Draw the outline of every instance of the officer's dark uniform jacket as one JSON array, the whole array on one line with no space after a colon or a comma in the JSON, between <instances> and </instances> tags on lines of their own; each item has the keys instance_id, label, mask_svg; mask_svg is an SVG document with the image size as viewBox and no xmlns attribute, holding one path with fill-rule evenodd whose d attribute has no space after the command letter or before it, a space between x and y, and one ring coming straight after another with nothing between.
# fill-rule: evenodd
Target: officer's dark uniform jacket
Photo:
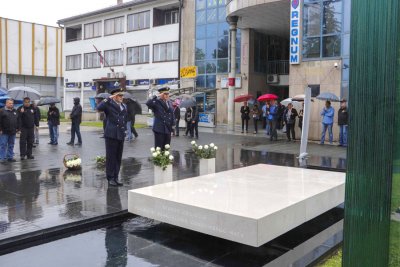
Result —
<instances>
[{"instance_id":1,"label":"officer's dark uniform jacket","mask_svg":"<svg viewBox=\"0 0 400 267\"><path fill-rule=\"evenodd\" d=\"M22 106L22 107L18 108L18 121L19 129L25 128L30 129L34 128L36 125L38 128L39 124L39 120L38 117L36 113L36 109L31 105L32 106L26 107ZM24 110L24 112L21 111L23 107Z\"/></svg>"},{"instance_id":2,"label":"officer's dark uniform jacket","mask_svg":"<svg viewBox=\"0 0 400 267\"><path fill-rule=\"evenodd\" d=\"M106 125L104 133L104 137L119 140L124 140L125 136L126 125L127 119L127 108L125 104L121 103L122 111L120 105L113 100L108 98L109 99L105 99L98 105L97 110L102 111L106 114Z\"/></svg>"},{"instance_id":3,"label":"officer's dark uniform jacket","mask_svg":"<svg viewBox=\"0 0 400 267\"><path fill-rule=\"evenodd\" d=\"M16 110L14 109L8 110L4 108L0 110L0 132L1 130L3 134L11 135L15 135L18 128L18 115Z\"/></svg>"},{"instance_id":4,"label":"officer's dark uniform jacket","mask_svg":"<svg viewBox=\"0 0 400 267\"><path fill-rule=\"evenodd\" d=\"M165 134L169 134L173 131L174 119L174 112L172 106L172 104L169 100L167 106L166 102L156 97L153 98L148 100L146 104L148 108L152 110L154 114L153 129L154 132L159 133Z\"/></svg>"}]
</instances>

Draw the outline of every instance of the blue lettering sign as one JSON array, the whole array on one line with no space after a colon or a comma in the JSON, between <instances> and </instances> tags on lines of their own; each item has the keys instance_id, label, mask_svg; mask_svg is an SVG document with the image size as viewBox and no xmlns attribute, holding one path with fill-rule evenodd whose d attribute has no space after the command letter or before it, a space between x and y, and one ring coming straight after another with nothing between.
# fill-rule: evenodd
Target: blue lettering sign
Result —
<instances>
[{"instance_id":1,"label":"blue lettering sign","mask_svg":"<svg viewBox=\"0 0 400 267\"><path fill-rule=\"evenodd\" d=\"M290 56L289 54L290 60L290 64L300 64L300 43L301 41L299 37L300 35L300 25L299 20L301 16L301 10L300 1L298 0L291 0L291 4L290 25Z\"/></svg>"}]
</instances>

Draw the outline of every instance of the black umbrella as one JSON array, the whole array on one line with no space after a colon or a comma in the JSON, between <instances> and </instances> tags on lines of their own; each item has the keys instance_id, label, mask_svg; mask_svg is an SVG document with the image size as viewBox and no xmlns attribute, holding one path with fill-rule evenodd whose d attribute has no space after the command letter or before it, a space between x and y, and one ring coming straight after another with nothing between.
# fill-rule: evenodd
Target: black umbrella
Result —
<instances>
[{"instance_id":1,"label":"black umbrella","mask_svg":"<svg viewBox=\"0 0 400 267\"><path fill-rule=\"evenodd\" d=\"M109 97L110 96L112 95L108 93L101 93L95 96L97 97L94 98L99 99L104 99Z\"/></svg>"},{"instance_id":2,"label":"black umbrella","mask_svg":"<svg viewBox=\"0 0 400 267\"><path fill-rule=\"evenodd\" d=\"M196 101L190 99L188 100L184 100L180 103L179 107L180 105L180 108L187 108L191 107L196 106Z\"/></svg>"},{"instance_id":3,"label":"black umbrella","mask_svg":"<svg viewBox=\"0 0 400 267\"><path fill-rule=\"evenodd\" d=\"M133 108L135 112L135 114L142 114L142 108L140 104L141 103L139 103L136 101L132 99L128 98L126 99L128 99L128 103L129 105L133 105Z\"/></svg>"},{"instance_id":4,"label":"black umbrella","mask_svg":"<svg viewBox=\"0 0 400 267\"><path fill-rule=\"evenodd\" d=\"M53 97L44 97L39 100L37 105L40 106L53 104L62 102L60 100L60 99Z\"/></svg>"},{"instance_id":5,"label":"black umbrella","mask_svg":"<svg viewBox=\"0 0 400 267\"><path fill-rule=\"evenodd\" d=\"M17 100L22 100L26 97L28 97L32 100L36 100L40 99L41 95L38 91L34 89L29 87L19 86L20 87L15 87L8 90L8 94L12 99Z\"/></svg>"}]
</instances>

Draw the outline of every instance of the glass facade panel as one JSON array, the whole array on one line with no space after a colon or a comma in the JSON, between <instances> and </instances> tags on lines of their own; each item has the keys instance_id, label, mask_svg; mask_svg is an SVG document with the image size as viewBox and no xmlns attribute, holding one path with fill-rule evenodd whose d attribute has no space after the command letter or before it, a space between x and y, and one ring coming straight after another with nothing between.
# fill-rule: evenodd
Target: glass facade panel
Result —
<instances>
[{"instance_id":1,"label":"glass facade panel","mask_svg":"<svg viewBox=\"0 0 400 267\"><path fill-rule=\"evenodd\" d=\"M206 87L209 88L215 88L216 86L216 75L207 75L206 78Z\"/></svg>"},{"instance_id":2,"label":"glass facade panel","mask_svg":"<svg viewBox=\"0 0 400 267\"><path fill-rule=\"evenodd\" d=\"M216 7L218 4L218 0L207 0L207 6L208 8L212 7Z\"/></svg>"},{"instance_id":3,"label":"glass facade panel","mask_svg":"<svg viewBox=\"0 0 400 267\"><path fill-rule=\"evenodd\" d=\"M206 7L206 0L196 0L196 10L205 9Z\"/></svg>"},{"instance_id":4,"label":"glass facade panel","mask_svg":"<svg viewBox=\"0 0 400 267\"><path fill-rule=\"evenodd\" d=\"M206 44L205 40L197 40L196 43L195 59L197 60L201 60L205 59L206 49Z\"/></svg>"},{"instance_id":5,"label":"glass facade panel","mask_svg":"<svg viewBox=\"0 0 400 267\"><path fill-rule=\"evenodd\" d=\"M303 38L303 57L306 58L319 58L320 56L320 38L318 37L314 38Z\"/></svg>"},{"instance_id":6,"label":"glass facade panel","mask_svg":"<svg viewBox=\"0 0 400 267\"><path fill-rule=\"evenodd\" d=\"M316 36L320 35L321 29L320 3L315 3L313 4L308 4L304 6L304 35L307 36Z\"/></svg>"},{"instance_id":7,"label":"glass facade panel","mask_svg":"<svg viewBox=\"0 0 400 267\"><path fill-rule=\"evenodd\" d=\"M219 8L218 9L218 21L222 22L226 22L226 9L225 7L221 7Z\"/></svg>"},{"instance_id":8,"label":"glass facade panel","mask_svg":"<svg viewBox=\"0 0 400 267\"><path fill-rule=\"evenodd\" d=\"M323 48L323 57L336 57L340 56L341 48L341 37L340 35L337 35L333 36L329 36L323 37L323 44L322 42Z\"/></svg>"},{"instance_id":9,"label":"glass facade panel","mask_svg":"<svg viewBox=\"0 0 400 267\"><path fill-rule=\"evenodd\" d=\"M201 26L199 25L196 29L196 39L202 39L206 38L206 25L201 25Z\"/></svg>"},{"instance_id":10,"label":"glass facade panel","mask_svg":"<svg viewBox=\"0 0 400 267\"><path fill-rule=\"evenodd\" d=\"M196 61L196 63L198 74L205 74L205 62L203 61Z\"/></svg>"},{"instance_id":11,"label":"glass facade panel","mask_svg":"<svg viewBox=\"0 0 400 267\"><path fill-rule=\"evenodd\" d=\"M196 14L196 24L205 24L206 22L206 11L197 11Z\"/></svg>"},{"instance_id":12,"label":"glass facade panel","mask_svg":"<svg viewBox=\"0 0 400 267\"><path fill-rule=\"evenodd\" d=\"M229 42L228 36L223 36L225 37L220 38L218 42L218 58L228 58L228 54Z\"/></svg>"},{"instance_id":13,"label":"glass facade panel","mask_svg":"<svg viewBox=\"0 0 400 267\"><path fill-rule=\"evenodd\" d=\"M327 34L340 33L342 28L342 1L334 0L330 1L324 1L323 4L323 24L322 26L323 30L323 34Z\"/></svg>"},{"instance_id":14,"label":"glass facade panel","mask_svg":"<svg viewBox=\"0 0 400 267\"><path fill-rule=\"evenodd\" d=\"M217 22L217 9L208 9L207 12L207 23L212 23Z\"/></svg>"},{"instance_id":15,"label":"glass facade panel","mask_svg":"<svg viewBox=\"0 0 400 267\"><path fill-rule=\"evenodd\" d=\"M220 73L227 73L228 71L228 59L221 59L223 60L218 60L217 68L217 72Z\"/></svg>"},{"instance_id":16,"label":"glass facade panel","mask_svg":"<svg viewBox=\"0 0 400 267\"><path fill-rule=\"evenodd\" d=\"M208 24L207 27L207 35L206 33L207 38L216 37L217 37L218 33L218 24Z\"/></svg>"},{"instance_id":17,"label":"glass facade panel","mask_svg":"<svg viewBox=\"0 0 400 267\"><path fill-rule=\"evenodd\" d=\"M198 87L202 88L206 87L205 78L207 77L204 75L199 75L196 79L196 87Z\"/></svg>"},{"instance_id":18,"label":"glass facade panel","mask_svg":"<svg viewBox=\"0 0 400 267\"><path fill-rule=\"evenodd\" d=\"M206 74L215 74L217 69L216 66L216 61L207 61L206 66Z\"/></svg>"},{"instance_id":19,"label":"glass facade panel","mask_svg":"<svg viewBox=\"0 0 400 267\"><path fill-rule=\"evenodd\" d=\"M207 39L206 42L206 59L213 59L217 58L217 39Z\"/></svg>"}]
</instances>

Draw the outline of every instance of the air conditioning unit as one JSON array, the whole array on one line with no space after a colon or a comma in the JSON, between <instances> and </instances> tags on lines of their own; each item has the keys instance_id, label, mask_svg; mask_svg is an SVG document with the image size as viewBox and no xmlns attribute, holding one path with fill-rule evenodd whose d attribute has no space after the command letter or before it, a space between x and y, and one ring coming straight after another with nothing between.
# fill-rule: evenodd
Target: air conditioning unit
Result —
<instances>
[{"instance_id":1,"label":"air conditioning unit","mask_svg":"<svg viewBox=\"0 0 400 267\"><path fill-rule=\"evenodd\" d=\"M135 86L139 85L139 82L136 80L132 80L132 84L130 85Z\"/></svg>"},{"instance_id":2,"label":"air conditioning unit","mask_svg":"<svg viewBox=\"0 0 400 267\"><path fill-rule=\"evenodd\" d=\"M267 83L270 84L274 84L279 83L279 75L277 74L268 74L267 77Z\"/></svg>"},{"instance_id":3,"label":"air conditioning unit","mask_svg":"<svg viewBox=\"0 0 400 267\"><path fill-rule=\"evenodd\" d=\"M150 79L150 84L152 85L156 85L157 84L157 80L155 79Z\"/></svg>"}]
</instances>

